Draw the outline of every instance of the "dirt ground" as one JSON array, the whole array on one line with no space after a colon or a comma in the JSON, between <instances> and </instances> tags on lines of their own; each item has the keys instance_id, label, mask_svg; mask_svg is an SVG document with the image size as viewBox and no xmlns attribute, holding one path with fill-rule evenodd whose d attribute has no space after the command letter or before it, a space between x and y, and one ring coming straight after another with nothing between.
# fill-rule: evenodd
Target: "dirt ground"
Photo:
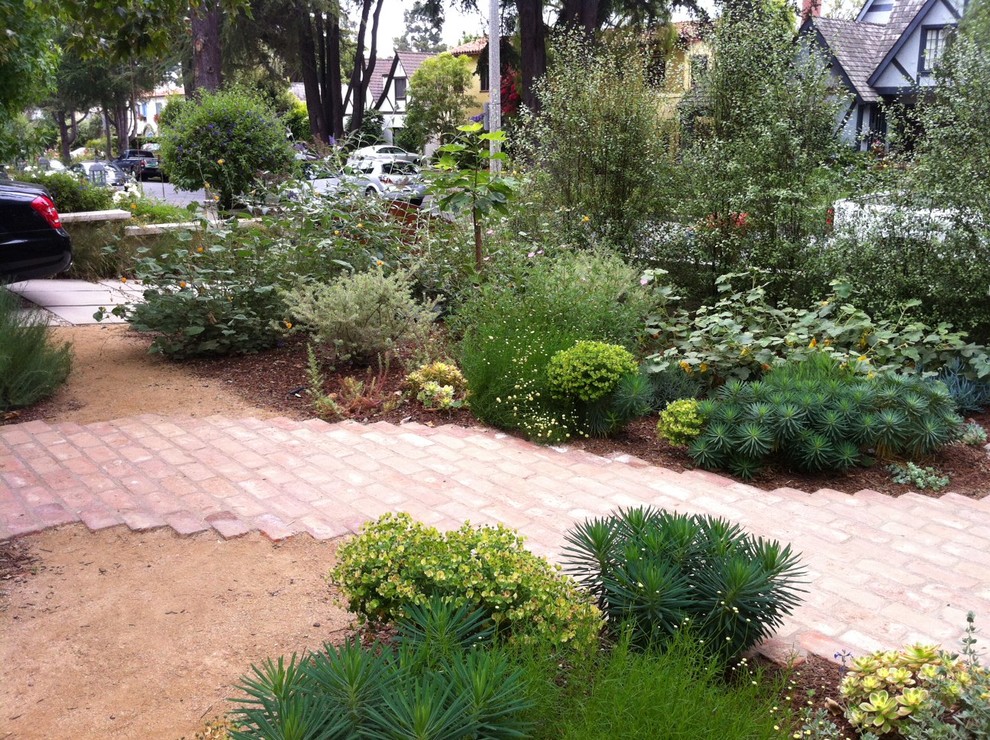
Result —
<instances>
[{"instance_id":1,"label":"dirt ground","mask_svg":"<svg viewBox=\"0 0 990 740\"><path fill-rule=\"evenodd\" d=\"M302 535L277 545L256 534L227 542L212 534L178 538L170 529L138 534L120 528L92 533L80 524L20 539L16 547L34 560L19 575L0 580L0 738L191 738L207 721L228 711L234 685L253 663L341 640L351 627L348 613L337 606L325 578L333 563L334 543L320 543ZM58 339L74 343L74 366L68 384L52 399L26 417L85 423L140 413L203 416L222 414L266 417L272 414L240 399L219 380L205 380L147 354L147 341L129 333L125 327L88 326L57 329Z\"/></svg>"}]
</instances>

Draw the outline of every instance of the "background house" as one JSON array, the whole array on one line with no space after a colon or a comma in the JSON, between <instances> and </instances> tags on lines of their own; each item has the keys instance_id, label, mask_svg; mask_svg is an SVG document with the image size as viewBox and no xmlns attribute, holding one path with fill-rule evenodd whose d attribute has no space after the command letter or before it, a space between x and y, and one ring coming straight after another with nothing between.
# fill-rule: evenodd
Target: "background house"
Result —
<instances>
[{"instance_id":1,"label":"background house","mask_svg":"<svg viewBox=\"0 0 990 740\"><path fill-rule=\"evenodd\" d=\"M484 69L479 71L478 63L482 55L488 55L488 43L487 38L483 37L456 47L449 51L453 56L466 57L471 60L471 67L474 71L472 75L472 86L468 93L471 97L473 102L467 112L468 118L483 113L485 104L489 102L490 96L490 85L487 64L483 65Z\"/></svg>"},{"instance_id":2,"label":"background house","mask_svg":"<svg viewBox=\"0 0 990 740\"><path fill-rule=\"evenodd\" d=\"M707 70L711 53L711 49L702 32L702 25L695 21L682 21L672 24L676 35L674 46L666 62L663 83L660 93L661 109L665 116L672 118L677 117L677 107L683 98L697 83L700 76Z\"/></svg>"},{"instance_id":3,"label":"background house","mask_svg":"<svg viewBox=\"0 0 990 740\"><path fill-rule=\"evenodd\" d=\"M380 93L373 107L383 114L383 132L386 143L394 143L398 130L403 127L408 103L408 86L409 80L425 59L430 58L433 54L416 52L395 52L383 74ZM378 76L378 64L374 73Z\"/></svg>"},{"instance_id":4,"label":"background house","mask_svg":"<svg viewBox=\"0 0 990 740\"><path fill-rule=\"evenodd\" d=\"M826 49L833 73L850 93L850 101L840 122L842 138L864 149L887 138L887 123L883 106L895 103L910 106L935 85L934 71L952 31L957 27L965 9L967 0L867 0L855 20L846 20L808 16L798 34Z\"/></svg>"}]
</instances>

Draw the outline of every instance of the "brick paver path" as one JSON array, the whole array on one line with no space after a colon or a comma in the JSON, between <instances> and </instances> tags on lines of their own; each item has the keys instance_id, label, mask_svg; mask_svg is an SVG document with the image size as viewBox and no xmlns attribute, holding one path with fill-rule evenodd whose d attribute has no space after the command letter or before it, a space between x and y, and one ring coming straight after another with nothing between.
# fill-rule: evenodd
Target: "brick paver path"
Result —
<instances>
[{"instance_id":1,"label":"brick paver path","mask_svg":"<svg viewBox=\"0 0 990 740\"><path fill-rule=\"evenodd\" d=\"M979 502L950 493L937 500L910 493L895 499L868 490L852 495L826 490L811 495L787 488L768 492L700 471L678 473L627 458L606 459L579 451L543 448L491 431L444 426L303 422L285 420L178 419L144 416L86 425L34 422L0 427L0 540L79 520L92 529L124 525L136 530L167 526L184 535L211 529L227 538L258 528L274 540L305 532L321 540L355 532L362 522L388 511L405 511L440 528L454 528L467 519L476 524L501 522L525 533L532 549L552 558L559 552L565 531L576 521L638 504L727 517L754 533L786 541L803 554L809 577L808 596L769 648L776 652L794 648L829 656L842 647L856 652L921 640L956 646L969 610L977 612L977 625L990 625L990 498Z\"/></svg>"}]
</instances>

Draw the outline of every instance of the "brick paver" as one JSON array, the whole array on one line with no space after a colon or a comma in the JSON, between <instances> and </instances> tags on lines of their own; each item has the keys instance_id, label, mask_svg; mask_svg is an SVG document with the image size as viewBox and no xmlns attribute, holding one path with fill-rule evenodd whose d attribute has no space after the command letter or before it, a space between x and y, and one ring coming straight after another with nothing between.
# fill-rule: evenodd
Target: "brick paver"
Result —
<instances>
[{"instance_id":1,"label":"brick paver","mask_svg":"<svg viewBox=\"0 0 990 740\"><path fill-rule=\"evenodd\" d=\"M122 525L137 530L168 526L182 536L210 530L227 539L257 530L276 540L304 533L322 540L355 532L363 522L389 511L403 511L443 529L458 527L465 518L477 524L500 522L522 531L534 551L552 558L560 553L565 532L578 520L639 504L728 517L753 533L790 543L800 553L808 571L807 596L765 651L778 657L792 650L830 655L837 650L889 648L917 640L956 645L970 609L984 625L990 616L990 498L977 501L950 493L939 499L910 494L894 499L869 490L850 495L825 489L813 495L785 488L767 492L704 471L673 472L624 455L609 459L579 451L535 446L496 432L447 426L298 422L286 419L187 419L146 416L88 425L34 422L0 427L0 540L79 521L93 530Z\"/></svg>"}]
</instances>

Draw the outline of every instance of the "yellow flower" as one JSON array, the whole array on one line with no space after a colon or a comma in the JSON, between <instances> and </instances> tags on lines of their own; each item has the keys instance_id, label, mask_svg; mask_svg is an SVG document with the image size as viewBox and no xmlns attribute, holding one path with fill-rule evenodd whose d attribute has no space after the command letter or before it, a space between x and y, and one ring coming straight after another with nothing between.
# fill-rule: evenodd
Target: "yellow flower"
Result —
<instances>
[{"instance_id":1,"label":"yellow flower","mask_svg":"<svg viewBox=\"0 0 990 740\"><path fill-rule=\"evenodd\" d=\"M180 281L179 286L179 287L183 289L187 287L187 283L184 281Z\"/></svg>"},{"instance_id":2,"label":"yellow flower","mask_svg":"<svg viewBox=\"0 0 990 740\"><path fill-rule=\"evenodd\" d=\"M203 253L204 251L204 247L201 246L197 248L197 252L199 253Z\"/></svg>"},{"instance_id":3,"label":"yellow flower","mask_svg":"<svg viewBox=\"0 0 990 740\"><path fill-rule=\"evenodd\" d=\"M377 260L376 263L377 266L381 266L385 263L381 260Z\"/></svg>"},{"instance_id":4,"label":"yellow flower","mask_svg":"<svg viewBox=\"0 0 990 740\"><path fill-rule=\"evenodd\" d=\"M137 207L135 203L132 203L130 206L130 207L132 210L136 210Z\"/></svg>"},{"instance_id":5,"label":"yellow flower","mask_svg":"<svg viewBox=\"0 0 990 740\"><path fill-rule=\"evenodd\" d=\"M364 225L363 222L359 222L358 224L357 222L357 228L363 228Z\"/></svg>"},{"instance_id":6,"label":"yellow flower","mask_svg":"<svg viewBox=\"0 0 990 740\"><path fill-rule=\"evenodd\" d=\"M699 370L701 373L705 373L708 371L709 367L707 363L702 362L700 365Z\"/></svg>"},{"instance_id":7,"label":"yellow flower","mask_svg":"<svg viewBox=\"0 0 990 740\"><path fill-rule=\"evenodd\" d=\"M872 379L876 377L876 373L872 371L871 371L867 373L867 377L868 379Z\"/></svg>"},{"instance_id":8,"label":"yellow flower","mask_svg":"<svg viewBox=\"0 0 990 740\"><path fill-rule=\"evenodd\" d=\"M340 231L338 230L336 230L333 232L335 237L340 235Z\"/></svg>"},{"instance_id":9,"label":"yellow flower","mask_svg":"<svg viewBox=\"0 0 990 740\"><path fill-rule=\"evenodd\" d=\"M127 282L127 278L125 277L121 277L120 279L122 283L126 283Z\"/></svg>"},{"instance_id":10,"label":"yellow flower","mask_svg":"<svg viewBox=\"0 0 990 740\"><path fill-rule=\"evenodd\" d=\"M811 350L817 347L817 340L816 338L812 338L808 346Z\"/></svg>"},{"instance_id":11,"label":"yellow flower","mask_svg":"<svg viewBox=\"0 0 990 740\"><path fill-rule=\"evenodd\" d=\"M690 374L692 371L690 364L686 361L682 361L678 364L684 372Z\"/></svg>"},{"instance_id":12,"label":"yellow flower","mask_svg":"<svg viewBox=\"0 0 990 740\"><path fill-rule=\"evenodd\" d=\"M217 160L217 164L222 166L224 164L225 160L221 158Z\"/></svg>"},{"instance_id":13,"label":"yellow flower","mask_svg":"<svg viewBox=\"0 0 990 740\"><path fill-rule=\"evenodd\" d=\"M859 355L858 359L859 362L864 363L868 362L868 358L864 355Z\"/></svg>"},{"instance_id":14,"label":"yellow flower","mask_svg":"<svg viewBox=\"0 0 990 740\"><path fill-rule=\"evenodd\" d=\"M287 329L291 329L293 325L290 321L286 320L283 321L283 322L286 328Z\"/></svg>"},{"instance_id":15,"label":"yellow flower","mask_svg":"<svg viewBox=\"0 0 990 740\"><path fill-rule=\"evenodd\" d=\"M582 223L587 223L590 221L590 217L586 215L583 215L581 221L582 219Z\"/></svg>"}]
</instances>

